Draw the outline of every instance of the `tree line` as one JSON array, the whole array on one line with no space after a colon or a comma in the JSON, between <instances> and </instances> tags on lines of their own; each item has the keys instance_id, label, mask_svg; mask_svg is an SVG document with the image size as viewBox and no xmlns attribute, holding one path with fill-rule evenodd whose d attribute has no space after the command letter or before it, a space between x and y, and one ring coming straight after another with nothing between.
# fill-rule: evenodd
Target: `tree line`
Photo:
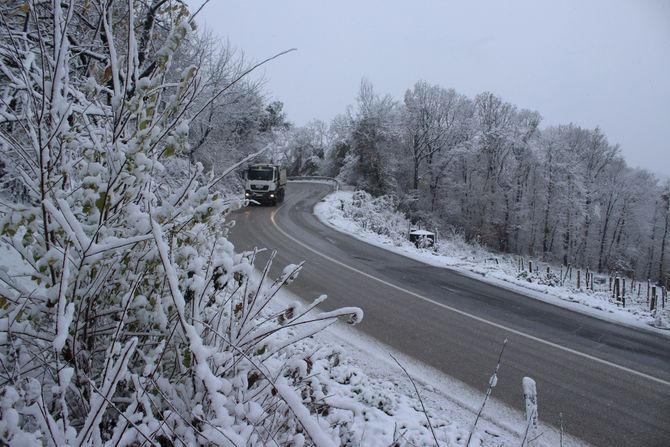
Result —
<instances>
[{"instance_id":1,"label":"tree line","mask_svg":"<svg viewBox=\"0 0 670 447\"><path fill-rule=\"evenodd\" d=\"M319 174L333 176L378 196L392 195L413 222L432 228L462 232L466 238L498 251L538 257L547 262L557 262L603 272L614 272L667 283L670 275L667 251L670 213L670 182L662 182L650 172L628 166L617 144L611 143L600 128L589 129L573 124L541 127L542 117L538 112L520 108L487 91L471 98L455 91L421 81L406 91L402 101L376 93L371 83L363 79L354 105L327 125L319 120L291 130L283 142L281 156L292 175Z\"/></svg>"}]
</instances>

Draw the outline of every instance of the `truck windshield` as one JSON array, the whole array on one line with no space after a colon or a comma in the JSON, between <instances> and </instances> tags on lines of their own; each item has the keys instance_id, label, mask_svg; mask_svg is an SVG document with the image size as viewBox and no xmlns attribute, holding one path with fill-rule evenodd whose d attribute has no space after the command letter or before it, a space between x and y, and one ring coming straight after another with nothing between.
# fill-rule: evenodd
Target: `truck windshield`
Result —
<instances>
[{"instance_id":1,"label":"truck windshield","mask_svg":"<svg viewBox=\"0 0 670 447\"><path fill-rule=\"evenodd\" d=\"M274 172L272 168L250 168L248 171L248 180L258 180L269 181L273 180L273 172Z\"/></svg>"}]
</instances>

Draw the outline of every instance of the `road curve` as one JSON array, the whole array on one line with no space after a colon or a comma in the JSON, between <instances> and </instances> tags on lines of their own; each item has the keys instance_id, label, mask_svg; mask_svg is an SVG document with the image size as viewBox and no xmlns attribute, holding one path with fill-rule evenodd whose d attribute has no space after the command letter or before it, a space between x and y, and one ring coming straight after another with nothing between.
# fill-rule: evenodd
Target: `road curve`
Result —
<instances>
[{"instance_id":1,"label":"road curve","mask_svg":"<svg viewBox=\"0 0 670 447\"><path fill-rule=\"evenodd\" d=\"M286 264L307 261L299 279L290 286L291 291L308 300L325 292L329 298L321 307L326 310L337 307L354 305L364 309L365 317L358 329L388 345L484 392L503 340L508 339L494 397L517 409L522 410L521 378L528 375L537 381L540 419L557 427L562 413L565 431L593 445L612 446L670 446L670 338L649 332L624 327L574 312L440 268L430 266L367 244L324 226L312 214L313 205L331 191L328 185L309 183L290 183L285 202L281 207L250 207L233 214L237 224L229 234L238 251L259 248L277 249L278 253L272 272L276 276ZM259 263L268 258L262 254Z\"/></svg>"}]
</instances>

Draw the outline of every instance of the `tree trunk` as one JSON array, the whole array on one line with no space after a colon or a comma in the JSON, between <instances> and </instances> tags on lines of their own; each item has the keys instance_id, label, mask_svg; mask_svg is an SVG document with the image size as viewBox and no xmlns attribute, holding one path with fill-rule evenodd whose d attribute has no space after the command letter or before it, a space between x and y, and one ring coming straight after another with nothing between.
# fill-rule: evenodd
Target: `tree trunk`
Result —
<instances>
[{"instance_id":1,"label":"tree trunk","mask_svg":"<svg viewBox=\"0 0 670 447\"><path fill-rule=\"evenodd\" d=\"M547 188L547 193L544 214L543 242L542 244L543 252L543 259L547 260L546 259L549 248L549 239L550 229L549 220L550 214L553 198L554 191L553 186L553 176L550 167L549 178Z\"/></svg>"},{"instance_id":2,"label":"tree trunk","mask_svg":"<svg viewBox=\"0 0 670 447\"><path fill-rule=\"evenodd\" d=\"M655 253L656 228L656 224L658 216L658 201L654 209L654 216L652 222L652 233L650 239L650 250L646 276L648 279L651 278L651 275Z\"/></svg>"},{"instance_id":3,"label":"tree trunk","mask_svg":"<svg viewBox=\"0 0 670 447\"><path fill-rule=\"evenodd\" d=\"M658 277L659 283L663 281L664 266L666 246L669 225L670 215L670 200L666 201L665 220L664 230L662 239L661 244L661 249L659 265L659 279Z\"/></svg>"},{"instance_id":4,"label":"tree trunk","mask_svg":"<svg viewBox=\"0 0 670 447\"><path fill-rule=\"evenodd\" d=\"M609 224L610 219L614 205L611 199L607 205L607 209L605 215L599 252L598 261L598 272L602 272L603 258L605 248L607 232Z\"/></svg>"}]
</instances>

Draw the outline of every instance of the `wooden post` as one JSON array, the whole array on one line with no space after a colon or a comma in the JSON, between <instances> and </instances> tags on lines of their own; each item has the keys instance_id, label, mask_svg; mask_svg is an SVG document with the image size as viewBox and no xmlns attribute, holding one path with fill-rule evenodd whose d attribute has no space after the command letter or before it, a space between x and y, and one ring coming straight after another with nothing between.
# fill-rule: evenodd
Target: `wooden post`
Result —
<instances>
[{"instance_id":1,"label":"wooden post","mask_svg":"<svg viewBox=\"0 0 670 447\"><path fill-rule=\"evenodd\" d=\"M656 286L652 286L651 289L650 312L651 311L655 311L656 307L656 301L657 297L656 293Z\"/></svg>"},{"instance_id":2,"label":"wooden post","mask_svg":"<svg viewBox=\"0 0 670 447\"><path fill-rule=\"evenodd\" d=\"M665 305L667 293L667 290L665 286L663 286L661 290L662 292L662 308L665 309Z\"/></svg>"},{"instance_id":3,"label":"wooden post","mask_svg":"<svg viewBox=\"0 0 670 447\"><path fill-rule=\"evenodd\" d=\"M528 263L529 269L529 273L533 274L533 264L531 260L529 260Z\"/></svg>"},{"instance_id":4,"label":"wooden post","mask_svg":"<svg viewBox=\"0 0 670 447\"><path fill-rule=\"evenodd\" d=\"M624 309L625 308L626 300L625 302L626 284L626 279L625 277L621 279L623 280L622 281L621 298Z\"/></svg>"},{"instance_id":5,"label":"wooden post","mask_svg":"<svg viewBox=\"0 0 670 447\"><path fill-rule=\"evenodd\" d=\"M650 281L648 278L647 283L647 303L651 302L650 301Z\"/></svg>"},{"instance_id":6,"label":"wooden post","mask_svg":"<svg viewBox=\"0 0 670 447\"><path fill-rule=\"evenodd\" d=\"M614 278L613 291L613 297L615 300L618 305L620 301L620 280L619 276Z\"/></svg>"},{"instance_id":7,"label":"wooden post","mask_svg":"<svg viewBox=\"0 0 670 447\"><path fill-rule=\"evenodd\" d=\"M612 276L609 276L609 291L610 291L614 290L612 289L613 281Z\"/></svg>"},{"instance_id":8,"label":"wooden post","mask_svg":"<svg viewBox=\"0 0 670 447\"><path fill-rule=\"evenodd\" d=\"M581 289L581 271L579 270L577 270L576 283L578 291L579 290Z\"/></svg>"},{"instance_id":9,"label":"wooden post","mask_svg":"<svg viewBox=\"0 0 670 447\"><path fill-rule=\"evenodd\" d=\"M595 275L591 274L591 281L590 288L593 292L594 288L594 276Z\"/></svg>"},{"instance_id":10,"label":"wooden post","mask_svg":"<svg viewBox=\"0 0 670 447\"><path fill-rule=\"evenodd\" d=\"M589 288L590 280L590 271L588 267L587 268L585 274L585 287L588 291Z\"/></svg>"}]
</instances>

